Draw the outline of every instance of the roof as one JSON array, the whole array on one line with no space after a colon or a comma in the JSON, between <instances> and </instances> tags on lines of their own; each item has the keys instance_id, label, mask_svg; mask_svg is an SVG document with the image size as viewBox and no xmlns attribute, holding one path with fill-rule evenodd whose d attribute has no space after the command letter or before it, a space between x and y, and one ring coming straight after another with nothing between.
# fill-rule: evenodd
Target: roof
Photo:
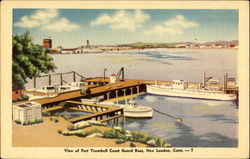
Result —
<instances>
[{"instance_id":1,"label":"roof","mask_svg":"<svg viewBox=\"0 0 250 159\"><path fill-rule=\"evenodd\" d=\"M112 74L109 76L118 76L116 74Z\"/></svg>"}]
</instances>

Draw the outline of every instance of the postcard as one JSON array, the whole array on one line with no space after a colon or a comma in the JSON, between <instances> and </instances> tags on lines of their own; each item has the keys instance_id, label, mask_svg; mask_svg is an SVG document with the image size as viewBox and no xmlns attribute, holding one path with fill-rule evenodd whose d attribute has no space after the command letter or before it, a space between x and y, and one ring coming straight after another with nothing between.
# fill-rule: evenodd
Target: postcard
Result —
<instances>
[{"instance_id":1,"label":"postcard","mask_svg":"<svg viewBox=\"0 0 250 159\"><path fill-rule=\"evenodd\" d=\"M249 48L248 3L243 1L239 2L189 1L176 2L164 1L62 1L3 1L1 5L1 148L2 158L136 158L248 158L249 83Z\"/></svg>"}]
</instances>

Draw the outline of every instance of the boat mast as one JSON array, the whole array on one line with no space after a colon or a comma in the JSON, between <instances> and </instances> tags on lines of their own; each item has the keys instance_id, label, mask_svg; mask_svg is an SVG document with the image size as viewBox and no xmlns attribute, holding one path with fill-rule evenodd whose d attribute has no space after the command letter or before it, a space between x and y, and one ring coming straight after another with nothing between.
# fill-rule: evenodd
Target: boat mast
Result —
<instances>
[{"instance_id":1,"label":"boat mast","mask_svg":"<svg viewBox=\"0 0 250 159\"><path fill-rule=\"evenodd\" d=\"M204 72L203 75L203 86L205 89L205 82L206 76L206 72Z\"/></svg>"},{"instance_id":2,"label":"boat mast","mask_svg":"<svg viewBox=\"0 0 250 159\"><path fill-rule=\"evenodd\" d=\"M223 93L225 93L225 75L223 75Z\"/></svg>"}]
</instances>

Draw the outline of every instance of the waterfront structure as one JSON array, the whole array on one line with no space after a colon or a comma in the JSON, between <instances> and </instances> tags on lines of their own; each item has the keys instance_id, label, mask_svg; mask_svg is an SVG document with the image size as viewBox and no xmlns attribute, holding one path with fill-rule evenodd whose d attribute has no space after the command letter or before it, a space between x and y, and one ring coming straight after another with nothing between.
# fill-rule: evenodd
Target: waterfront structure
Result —
<instances>
[{"instance_id":1,"label":"waterfront structure","mask_svg":"<svg viewBox=\"0 0 250 159\"><path fill-rule=\"evenodd\" d=\"M52 39L48 38L50 39L43 39L43 46L47 49L52 48Z\"/></svg>"},{"instance_id":2,"label":"waterfront structure","mask_svg":"<svg viewBox=\"0 0 250 159\"><path fill-rule=\"evenodd\" d=\"M33 121L37 119L42 119L42 117L41 104L37 103L38 102L30 101L32 102L28 102L16 105L13 106L13 120L16 121L16 120L21 122L22 124L25 123L30 122L28 121Z\"/></svg>"},{"instance_id":3,"label":"waterfront structure","mask_svg":"<svg viewBox=\"0 0 250 159\"><path fill-rule=\"evenodd\" d=\"M73 52L77 49L75 48L63 48L61 51L62 54L70 54L75 53Z\"/></svg>"}]
</instances>

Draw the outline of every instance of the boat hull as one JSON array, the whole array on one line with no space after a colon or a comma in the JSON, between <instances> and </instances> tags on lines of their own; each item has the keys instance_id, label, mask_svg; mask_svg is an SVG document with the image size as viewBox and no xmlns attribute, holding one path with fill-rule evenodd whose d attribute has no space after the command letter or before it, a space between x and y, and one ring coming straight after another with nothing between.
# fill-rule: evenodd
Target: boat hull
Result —
<instances>
[{"instance_id":1,"label":"boat hull","mask_svg":"<svg viewBox=\"0 0 250 159\"><path fill-rule=\"evenodd\" d=\"M236 100L236 95L232 94L217 93L211 92L200 91L192 90L176 90L168 88L166 88L156 85L147 85L147 93L159 95L169 96L171 97L188 98L197 99L212 100L227 101L231 101Z\"/></svg>"},{"instance_id":2,"label":"boat hull","mask_svg":"<svg viewBox=\"0 0 250 159\"><path fill-rule=\"evenodd\" d=\"M126 110L126 107L124 110L124 115L125 117L138 118L152 118L153 114L153 110L145 111L141 111L139 112Z\"/></svg>"}]
</instances>

